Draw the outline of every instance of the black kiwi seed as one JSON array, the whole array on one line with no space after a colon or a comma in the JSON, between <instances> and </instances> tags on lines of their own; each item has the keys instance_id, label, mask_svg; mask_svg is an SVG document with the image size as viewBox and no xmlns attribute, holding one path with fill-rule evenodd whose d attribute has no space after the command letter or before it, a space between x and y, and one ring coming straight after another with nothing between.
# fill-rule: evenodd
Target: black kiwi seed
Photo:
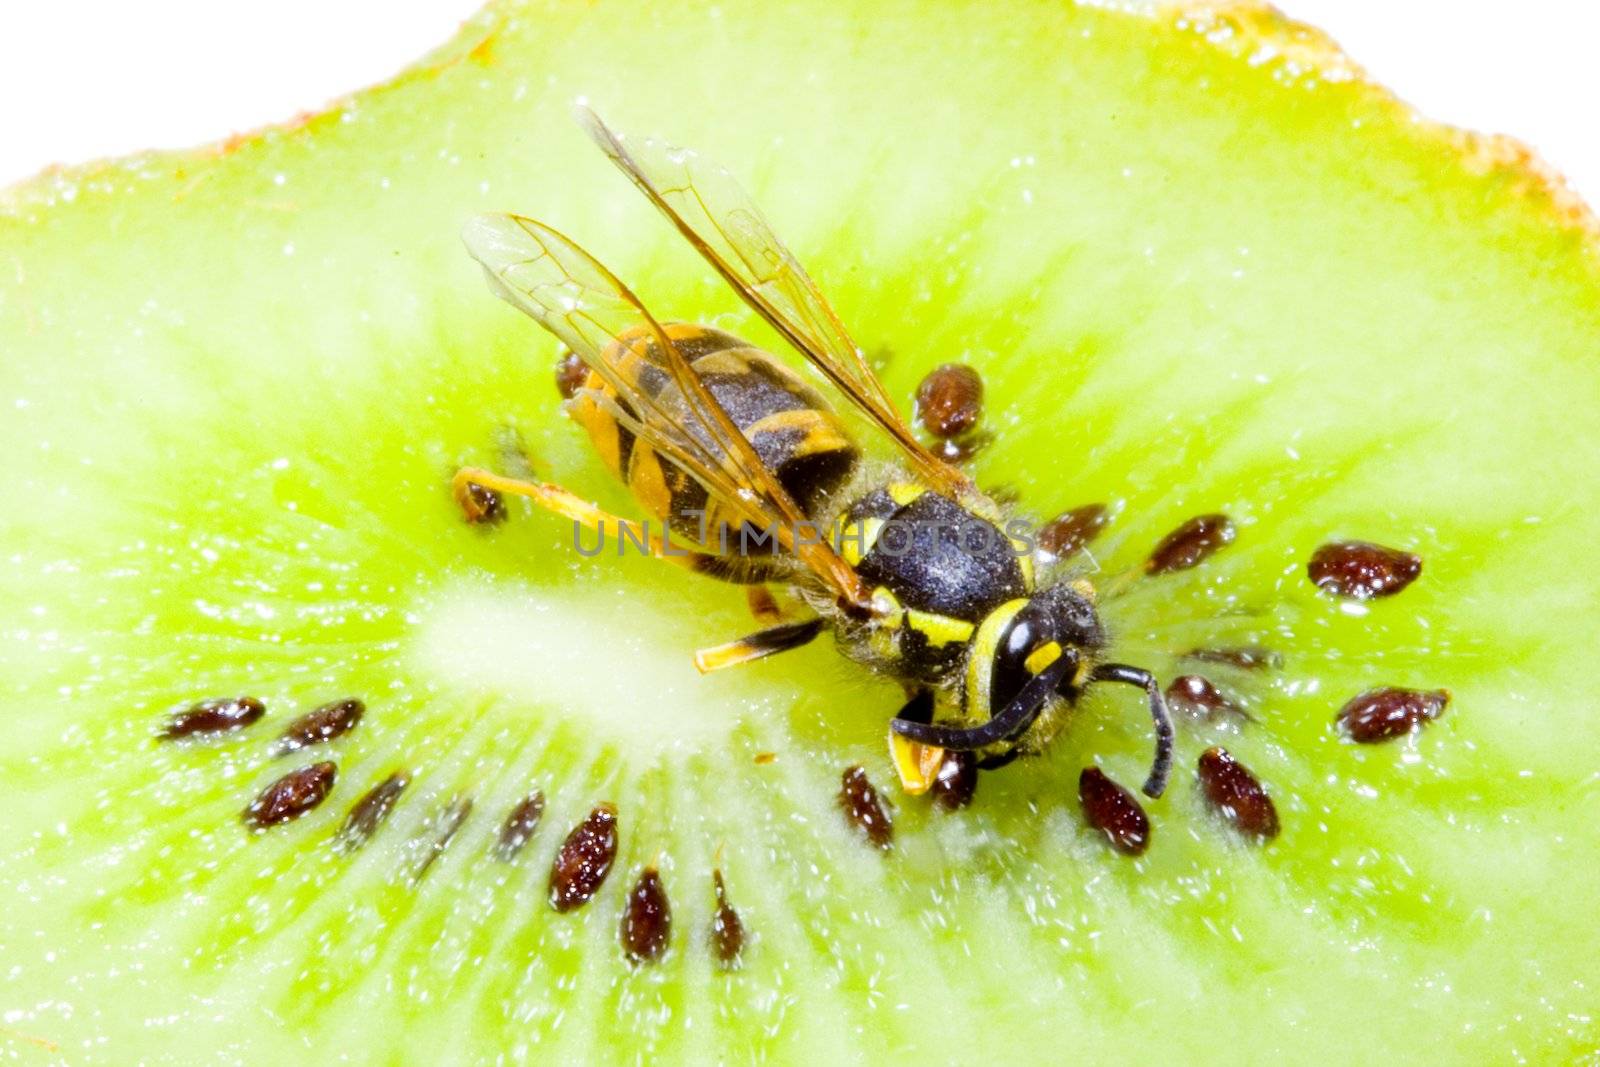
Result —
<instances>
[{"instance_id":1,"label":"black kiwi seed","mask_svg":"<svg viewBox=\"0 0 1600 1067\"><path fill-rule=\"evenodd\" d=\"M1442 716L1452 696L1447 690L1424 691L1394 687L1383 687L1366 691L1349 700L1338 713L1337 721L1351 739L1359 743L1376 743L1405 735Z\"/></svg>"},{"instance_id":2,"label":"black kiwi seed","mask_svg":"<svg viewBox=\"0 0 1600 1067\"><path fill-rule=\"evenodd\" d=\"M507 517L503 499L497 491L470 481L466 484L467 503L463 510L468 523L476 525L497 523Z\"/></svg>"},{"instance_id":3,"label":"black kiwi seed","mask_svg":"<svg viewBox=\"0 0 1600 1067\"><path fill-rule=\"evenodd\" d=\"M744 942L744 931L742 922L737 913L728 902L724 880L720 869L714 869L712 877L717 908L713 918L710 933L711 950L719 964L726 969L732 969L738 965Z\"/></svg>"},{"instance_id":4,"label":"black kiwi seed","mask_svg":"<svg viewBox=\"0 0 1600 1067\"><path fill-rule=\"evenodd\" d=\"M358 723L365 711L365 704L358 699L348 698L327 703L297 718L287 726L272 747L273 756L281 756L302 748L334 739L349 731Z\"/></svg>"},{"instance_id":5,"label":"black kiwi seed","mask_svg":"<svg viewBox=\"0 0 1600 1067\"><path fill-rule=\"evenodd\" d=\"M929 788L934 801L944 810L957 811L969 805L973 799L978 782L979 772L975 755L971 752L947 750Z\"/></svg>"},{"instance_id":6,"label":"black kiwi seed","mask_svg":"<svg viewBox=\"0 0 1600 1067\"><path fill-rule=\"evenodd\" d=\"M842 773L838 802L848 821L857 830L875 847L886 850L892 846L893 832L892 821L877 791L870 782L863 768L854 764Z\"/></svg>"},{"instance_id":7,"label":"black kiwi seed","mask_svg":"<svg viewBox=\"0 0 1600 1067\"><path fill-rule=\"evenodd\" d=\"M1151 829L1147 815L1135 796L1094 766L1083 768L1080 775L1078 793L1083 812L1090 826L1102 832L1111 846L1117 851L1127 855L1139 855L1145 851L1151 839Z\"/></svg>"},{"instance_id":8,"label":"black kiwi seed","mask_svg":"<svg viewBox=\"0 0 1600 1067\"><path fill-rule=\"evenodd\" d=\"M1040 528L1037 535L1038 546L1046 552L1059 559L1070 557L1085 547L1099 535L1110 522L1109 508L1103 504L1095 503L1076 508L1062 513Z\"/></svg>"},{"instance_id":9,"label":"black kiwi seed","mask_svg":"<svg viewBox=\"0 0 1600 1067\"><path fill-rule=\"evenodd\" d=\"M1172 708L1192 719L1215 721L1220 718L1235 717L1245 719L1252 717L1217 689L1211 681L1203 676L1191 674L1177 677L1166 689L1167 701Z\"/></svg>"},{"instance_id":10,"label":"black kiwi seed","mask_svg":"<svg viewBox=\"0 0 1600 1067\"><path fill-rule=\"evenodd\" d=\"M1191 518L1164 537L1152 552L1146 563L1146 571L1151 574L1162 574L1193 568L1233 541L1235 537L1235 527L1230 518L1224 514L1212 513Z\"/></svg>"},{"instance_id":11,"label":"black kiwi seed","mask_svg":"<svg viewBox=\"0 0 1600 1067\"><path fill-rule=\"evenodd\" d=\"M549 897L552 907L559 912L566 912L582 905L592 898L604 882L618 851L617 814L614 805L603 803L594 808L584 821L569 833L553 862L549 883Z\"/></svg>"},{"instance_id":12,"label":"black kiwi seed","mask_svg":"<svg viewBox=\"0 0 1600 1067\"><path fill-rule=\"evenodd\" d=\"M404 771L396 771L368 791L351 808L344 823L334 837L334 847L341 852L354 852L363 846L387 819L401 795L410 783L410 775Z\"/></svg>"},{"instance_id":13,"label":"black kiwi seed","mask_svg":"<svg viewBox=\"0 0 1600 1067\"><path fill-rule=\"evenodd\" d=\"M555 380L558 391L564 399L571 399L587 380L589 373L588 367L580 356L571 351L565 351L556 366Z\"/></svg>"},{"instance_id":14,"label":"black kiwi seed","mask_svg":"<svg viewBox=\"0 0 1600 1067\"><path fill-rule=\"evenodd\" d=\"M1244 834L1262 839L1274 838L1279 832L1279 822L1274 803L1254 774L1222 748L1214 746L1201 754L1198 765L1199 778L1208 804Z\"/></svg>"},{"instance_id":15,"label":"black kiwi seed","mask_svg":"<svg viewBox=\"0 0 1600 1067\"><path fill-rule=\"evenodd\" d=\"M652 961L659 958L664 952L670 939L671 913L664 886L656 868L647 866L629 893L620 931L622 945L630 960L637 963Z\"/></svg>"},{"instance_id":16,"label":"black kiwi seed","mask_svg":"<svg viewBox=\"0 0 1600 1067\"><path fill-rule=\"evenodd\" d=\"M959 438L976 428L982 413L983 384L978 372L966 364L948 363L935 368L927 374L917 388L915 396L915 415L929 433L942 440Z\"/></svg>"},{"instance_id":17,"label":"black kiwi seed","mask_svg":"<svg viewBox=\"0 0 1600 1067\"><path fill-rule=\"evenodd\" d=\"M1325 543L1317 548L1308 563L1307 572L1309 579L1321 590L1342 597L1361 600L1394 595L1409 586L1421 573L1422 561L1420 556L1369 542L1349 541Z\"/></svg>"},{"instance_id":18,"label":"black kiwi seed","mask_svg":"<svg viewBox=\"0 0 1600 1067\"><path fill-rule=\"evenodd\" d=\"M198 734L212 734L241 729L257 721L265 712L265 704L253 697L241 697L209 699L195 703L171 715L160 735L162 739L176 739Z\"/></svg>"},{"instance_id":19,"label":"black kiwi seed","mask_svg":"<svg viewBox=\"0 0 1600 1067\"><path fill-rule=\"evenodd\" d=\"M244 822L253 829L259 830L296 819L319 805L331 791L337 775L337 767L333 762L323 761L301 768L280 777L262 791L242 814Z\"/></svg>"},{"instance_id":20,"label":"black kiwi seed","mask_svg":"<svg viewBox=\"0 0 1600 1067\"><path fill-rule=\"evenodd\" d=\"M1183 658L1194 661L1224 665L1247 671L1276 669L1282 666L1282 656L1276 651L1258 646L1236 646L1238 647L1194 648L1183 654Z\"/></svg>"},{"instance_id":21,"label":"black kiwi seed","mask_svg":"<svg viewBox=\"0 0 1600 1067\"><path fill-rule=\"evenodd\" d=\"M513 807L502 824L493 852L498 860L508 862L515 859L537 829L545 806L545 797L541 791L535 790Z\"/></svg>"},{"instance_id":22,"label":"black kiwi seed","mask_svg":"<svg viewBox=\"0 0 1600 1067\"><path fill-rule=\"evenodd\" d=\"M444 808L431 818L423 829L408 845L409 858L407 863L406 877L413 884L420 880L449 845L472 811L473 801L471 797L453 797Z\"/></svg>"}]
</instances>

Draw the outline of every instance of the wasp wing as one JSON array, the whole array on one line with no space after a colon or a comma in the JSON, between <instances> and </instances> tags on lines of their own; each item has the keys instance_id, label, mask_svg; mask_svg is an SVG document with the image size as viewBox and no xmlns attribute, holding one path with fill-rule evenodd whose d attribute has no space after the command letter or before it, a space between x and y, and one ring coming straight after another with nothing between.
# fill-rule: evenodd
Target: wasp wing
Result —
<instances>
[{"instance_id":1,"label":"wasp wing","mask_svg":"<svg viewBox=\"0 0 1600 1067\"><path fill-rule=\"evenodd\" d=\"M654 141L627 144L587 107L577 109L579 122L602 150L667 217L698 252L740 294L742 298L903 450L919 474L933 487L964 500L976 490L964 474L923 447L901 417L864 356L825 297L732 176L689 151Z\"/></svg>"},{"instance_id":2,"label":"wasp wing","mask_svg":"<svg viewBox=\"0 0 1600 1067\"><path fill-rule=\"evenodd\" d=\"M779 541L845 601L865 607L868 595L858 575L826 542L796 536L808 519L647 309L615 275L569 238L535 219L496 213L471 220L463 232L463 241L484 269L494 293L534 318L594 370L624 404L609 404L610 411L665 458L681 467L743 519L764 528L776 525ZM642 332L656 341L652 351L626 350L649 360L672 380L687 407L688 416L663 404L615 361L625 350L612 342L622 334Z\"/></svg>"}]
</instances>

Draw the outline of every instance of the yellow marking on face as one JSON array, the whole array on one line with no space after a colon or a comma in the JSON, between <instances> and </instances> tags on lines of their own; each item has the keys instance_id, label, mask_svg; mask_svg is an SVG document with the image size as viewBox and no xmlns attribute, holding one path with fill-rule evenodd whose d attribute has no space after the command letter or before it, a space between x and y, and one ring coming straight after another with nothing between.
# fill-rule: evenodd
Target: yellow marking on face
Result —
<instances>
[{"instance_id":1,"label":"yellow marking on face","mask_svg":"<svg viewBox=\"0 0 1600 1067\"><path fill-rule=\"evenodd\" d=\"M911 741L894 732L891 726L889 733L889 745L891 760L905 792L910 795L922 795L931 787L943 762L944 750L938 747L925 745Z\"/></svg>"},{"instance_id":2,"label":"yellow marking on face","mask_svg":"<svg viewBox=\"0 0 1600 1067\"><path fill-rule=\"evenodd\" d=\"M930 645L947 645L953 643L965 643L973 634L975 627L971 622L917 609L905 609L905 624L925 637Z\"/></svg>"},{"instance_id":3,"label":"yellow marking on face","mask_svg":"<svg viewBox=\"0 0 1600 1067\"><path fill-rule=\"evenodd\" d=\"M1093 584L1086 579L1079 578L1071 582L1069 587L1092 604L1097 600L1097 592Z\"/></svg>"},{"instance_id":4,"label":"yellow marking on face","mask_svg":"<svg viewBox=\"0 0 1600 1067\"><path fill-rule=\"evenodd\" d=\"M1015 538L1010 538L1014 556L1017 562L1024 586L1027 590L1032 591L1036 589L1036 574L1032 555L1025 543Z\"/></svg>"},{"instance_id":5,"label":"yellow marking on face","mask_svg":"<svg viewBox=\"0 0 1600 1067\"><path fill-rule=\"evenodd\" d=\"M1062 649L1058 642L1050 641L1034 649L1024 660L1024 665L1030 674L1037 675L1043 671L1062 656Z\"/></svg>"},{"instance_id":6,"label":"yellow marking on face","mask_svg":"<svg viewBox=\"0 0 1600 1067\"><path fill-rule=\"evenodd\" d=\"M964 682L964 708L969 716L987 719L991 713L988 702L991 685L993 664L1001 636L1015 617L1028 603L1027 598L1017 598L1001 605L984 618L977 628L969 650Z\"/></svg>"},{"instance_id":7,"label":"yellow marking on face","mask_svg":"<svg viewBox=\"0 0 1600 1067\"><path fill-rule=\"evenodd\" d=\"M885 490L893 501L902 507L909 505L928 491L926 487L915 483L903 482L893 482L885 486Z\"/></svg>"}]
</instances>

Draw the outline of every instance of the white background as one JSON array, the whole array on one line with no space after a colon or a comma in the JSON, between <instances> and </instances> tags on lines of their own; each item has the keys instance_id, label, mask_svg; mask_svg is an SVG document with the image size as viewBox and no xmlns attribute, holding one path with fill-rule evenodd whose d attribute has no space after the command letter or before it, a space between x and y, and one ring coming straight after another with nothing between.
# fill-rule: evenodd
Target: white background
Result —
<instances>
[{"instance_id":1,"label":"white background","mask_svg":"<svg viewBox=\"0 0 1600 1067\"><path fill-rule=\"evenodd\" d=\"M205 142L317 108L335 96L384 78L445 39L477 7L477 0L278 0L268 5L211 0L21 1L0 3L0 187L57 162L73 162L151 147L178 147ZM1592 203L1600 203L1600 5L1588 0L1279 0L1289 14L1327 30L1370 74L1432 117L1483 130L1513 133L1536 147Z\"/></svg>"}]
</instances>

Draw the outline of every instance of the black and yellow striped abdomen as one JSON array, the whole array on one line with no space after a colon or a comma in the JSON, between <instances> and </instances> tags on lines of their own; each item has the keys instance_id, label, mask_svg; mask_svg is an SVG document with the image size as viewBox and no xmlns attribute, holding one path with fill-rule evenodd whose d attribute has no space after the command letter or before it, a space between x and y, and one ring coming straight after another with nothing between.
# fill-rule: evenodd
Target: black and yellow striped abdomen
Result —
<instances>
[{"instance_id":1,"label":"black and yellow striped abdomen","mask_svg":"<svg viewBox=\"0 0 1600 1067\"><path fill-rule=\"evenodd\" d=\"M671 341L806 515L819 522L818 508L853 472L860 453L824 399L788 367L729 333L690 323L669 323L663 327ZM588 433L603 461L628 487L650 516L668 524L675 536L712 554L721 554L719 530L731 530L736 553L739 522L696 480L620 423L593 394L601 394L631 415L629 405L594 371L570 403L570 414ZM618 336L605 351L606 362L709 446L713 438L692 413L655 352L655 340L642 328Z\"/></svg>"}]
</instances>

